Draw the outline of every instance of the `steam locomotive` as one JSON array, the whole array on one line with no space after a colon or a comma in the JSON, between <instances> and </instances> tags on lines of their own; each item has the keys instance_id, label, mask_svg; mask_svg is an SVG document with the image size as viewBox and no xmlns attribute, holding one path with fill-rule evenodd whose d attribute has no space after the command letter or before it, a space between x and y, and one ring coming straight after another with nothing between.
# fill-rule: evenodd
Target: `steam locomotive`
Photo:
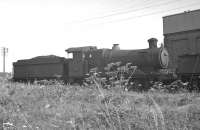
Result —
<instances>
[{"instance_id":1,"label":"steam locomotive","mask_svg":"<svg viewBox=\"0 0 200 130\"><path fill-rule=\"evenodd\" d=\"M48 56L39 56L31 59L23 60L19 60L13 64L14 75L13 79L17 81L24 81L28 80L31 81L45 79L60 79L68 83L75 82L80 82L84 78L85 74L89 73L90 69L94 68L94 67L98 68L99 72L105 73L104 69L106 65L112 62L121 62L123 66L123 64L130 63L134 66L137 66L143 73L142 78L140 74L140 78L144 79L151 78L151 80L157 80L163 76L163 70L168 70L169 59L169 55L167 50L162 45L159 49L157 46L157 39L153 38L148 40L149 44L149 49L127 50L121 50L118 44L113 45L112 49L98 49L94 46L90 46L73 48L69 48L65 51L72 54L74 58L68 58L60 57L52 55Z\"/></svg>"},{"instance_id":2,"label":"steam locomotive","mask_svg":"<svg viewBox=\"0 0 200 130\"><path fill-rule=\"evenodd\" d=\"M197 87L200 91L200 30L199 26L200 10L197 10L184 13L163 17L163 28L164 42L165 46L157 47L157 39L153 38L148 40L149 44L149 48L145 49L131 50L121 50L118 44L114 44L113 49L98 49L94 46L86 46L84 47L70 48L65 51L72 54L74 58L68 58L60 57L52 55L48 56L39 56L31 59L23 60L19 60L13 64L14 75L13 79L17 81L24 81L28 80L30 81L44 79L60 79L68 83L81 81L90 70L95 67L98 68L98 72L106 73L104 68L109 64L115 62L121 62L123 66L123 64L131 63L133 66L137 66L137 69L142 73L135 73L134 76L135 79L146 81L172 81L178 79L180 79L185 82L189 82L191 84L192 88Z\"/></svg>"}]
</instances>

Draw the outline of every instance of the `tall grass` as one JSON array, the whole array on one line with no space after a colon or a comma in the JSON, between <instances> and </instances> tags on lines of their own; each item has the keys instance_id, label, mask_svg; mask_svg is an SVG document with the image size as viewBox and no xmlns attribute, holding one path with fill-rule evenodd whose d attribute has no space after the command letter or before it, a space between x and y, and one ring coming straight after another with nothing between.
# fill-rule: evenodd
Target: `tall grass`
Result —
<instances>
[{"instance_id":1,"label":"tall grass","mask_svg":"<svg viewBox=\"0 0 200 130\"><path fill-rule=\"evenodd\" d=\"M65 85L58 83L51 85L13 83L8 81L5 81L0 83L0 120L2 120L2 126L6 129L51 130L59 129L74 130L184 130L191 130L200 129L199 123L200 115L200 95L197 93L187 93L171 94L167 93L145 92L141 93L133 92L128 92L122 91L122 87L118 86L109 90L102 89L102 87L96 80L94 85L87 88L76 86Z\"/></svg>"}]
</instances>

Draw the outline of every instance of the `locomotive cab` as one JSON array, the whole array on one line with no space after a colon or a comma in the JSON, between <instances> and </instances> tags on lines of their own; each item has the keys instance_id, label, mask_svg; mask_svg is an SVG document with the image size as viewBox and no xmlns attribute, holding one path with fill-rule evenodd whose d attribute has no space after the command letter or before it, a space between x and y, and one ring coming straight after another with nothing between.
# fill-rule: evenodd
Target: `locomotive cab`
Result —
<instances>
[{"instance_id":1,"label":"locomotive cab","mask_svg":"<svg viewBox=\"0 0 200 130\"><path fill-rule=\"evenodd\" d=\"M80 79L82 79L87 72L88 74L89 69L88 68L88 63L86 59L85 61L85 53L89 51L95 50L98 49L94 46L90 46L86 47L81 47L73 48L69 48L65 51L68 53L71 53L73 58L70 60L69 61L69 69L68 76L70 77L69 82L73 82L80 81Z\"/></svg>"}]
</instances>

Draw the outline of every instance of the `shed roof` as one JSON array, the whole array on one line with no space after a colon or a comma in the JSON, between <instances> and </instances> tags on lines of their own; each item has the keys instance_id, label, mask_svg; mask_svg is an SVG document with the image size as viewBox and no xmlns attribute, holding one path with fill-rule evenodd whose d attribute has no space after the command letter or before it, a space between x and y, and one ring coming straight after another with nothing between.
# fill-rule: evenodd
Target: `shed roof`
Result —
<instances>
[{"instance_id":1,"label":"shed roof","mask_svg":"<svg viewBox=\"0 0 200 130\"><path fill-rule=\"evenodd\" d=\"M200 8L199 10L187 11L186 11L182 13L171 15L163 17L163 31L164 35L167 34L175 33L180 32L195 30L196 30L200 29Z\"/></svg>"}]
</instances>

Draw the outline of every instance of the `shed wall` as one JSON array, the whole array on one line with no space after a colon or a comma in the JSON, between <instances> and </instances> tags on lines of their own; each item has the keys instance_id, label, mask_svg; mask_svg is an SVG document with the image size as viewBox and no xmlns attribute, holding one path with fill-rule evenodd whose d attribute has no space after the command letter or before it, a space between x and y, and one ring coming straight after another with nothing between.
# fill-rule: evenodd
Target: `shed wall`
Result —
<instances>
[{"instance_id":1,"label":"shed wall","mask_svg":"<svg viewBox=\"0 0 200 130\"><path fill-rule=\"evenodd\" d=\"M177 68L178 56L184 55L187 54L195 54L200 53L200 30L193 30L195 31L190 31L177 33L171 34L165 34L164 36L164 40L165 46L169 52L170 60L169 66L172 68Z\"/></svg>"},{"instance_id":2,"label":"shed wall","mask_svg":"<svg viewBox=\"0 0 200 130\"><path fill-rule=\"evenodd\" d=\"M200 66L199 68L200 64L200 55L184 55L186 56L182 55L184 56L179 57L178 64L178 70L177 68L178 73L185 74L192 74L190 73L196 74L200 74Z\"/></svg>"}]
</instances>

